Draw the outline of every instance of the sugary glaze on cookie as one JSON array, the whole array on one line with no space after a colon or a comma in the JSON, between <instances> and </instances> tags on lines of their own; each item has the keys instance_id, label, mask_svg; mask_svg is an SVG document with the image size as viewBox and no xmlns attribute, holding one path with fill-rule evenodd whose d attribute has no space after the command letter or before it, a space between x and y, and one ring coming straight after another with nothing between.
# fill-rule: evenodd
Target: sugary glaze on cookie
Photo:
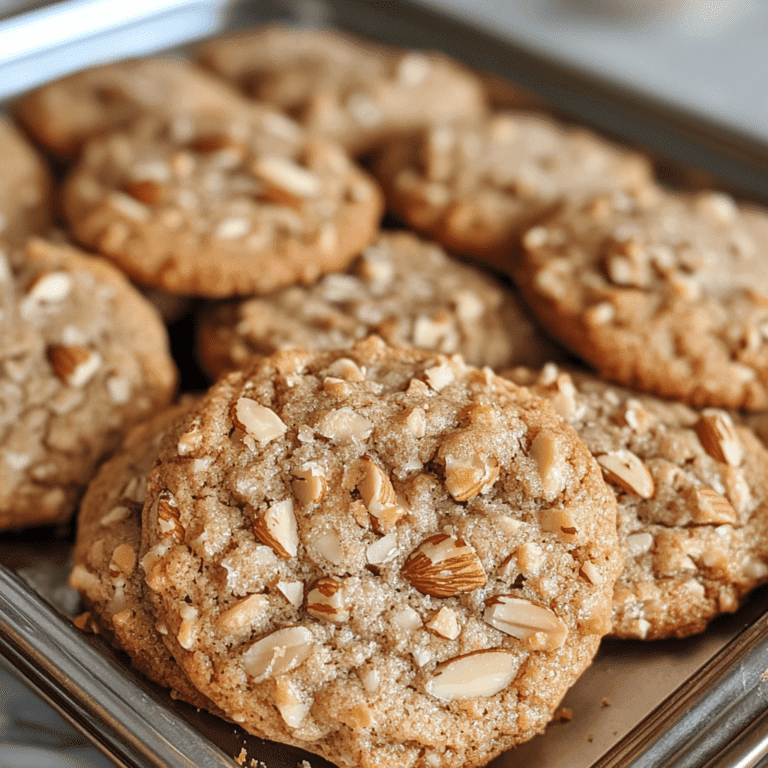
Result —
<instances>
[{"instance_id":1,"label":"sugary glaze on cookie","mask_svg":"<svg viewBox=\"0 0 768 768\"><path fill-rule=\"evenodd\" d=\"M446 353L459 352L470 365L497 367L516 364L539 365L562 356L562 352L527 318L514 293L482 271L448 256L440 247L404 232L383 233L345 272L327 275L312 287L296 286L262 297L251 298L214 307L201 318L199 348L203 364L214 377L243 366L255 354L266 355L287 348L341 349L375 332L392 345L410 345Z\"/></svg>"},{"instance_id":2,"label":"sugary glaze on cookie","mask_svg":"<svg viewBox=\"0 0 768 768\"><path fill-rule=\"evenodd\" d=\"M12 270L8 258L0 258L0 505L0 528L58 523L68 518L79 496L106 454L116 447L126 429L172 399L177 374L169 353L166 330L156 312L110 264L70 247L33 238L13 261L21 266Z\"/></svg>"},{"instance_id":3,"label":"sugary glaze on cookie","mask_svg":"<svg viewBox=\"0 0 768 768\"><path fill-rule=\"evenodd\" d=\"M110 257L138 282L176 292L216 297L261 293L299 282L312 282L325 272L342 269L375 237L383 208L378 187L335 145L309 140L297 124L270 108L254 108L247 121L234 113L222 118L177 115L170 123L149 119L134 123L130 129L93 140L68 178L64 192L65 212L75 234L80 240Z\"/></svg>"},{"instance_id":4,"label":"sugary glaze on cookie","mask_svg":"<svg viewBox=\"0 0 768 768\"><path fill-rule=\"evenodd\" d=\"M570 422L597 460L618 499L618 532L626 562L614 590L613 633L616 637L650 639L673 636L682 637L703 631L711 617L737 609L741 596L768 578L768 451L751 431L722 410L709 408L699 412L683 404L666 401L608 384L589 374L559 370L555 365L546 365L539 373L519 368L508 376L550 400L557 411Z\"/></svg>"},{"instance_id":5,"label":"sugary glaze on cookie","mask_svg":"<svg viewBox=\"0 0 768 768\"><path fill-rule=\"evenodd\" d=\"M39 144L60 157L73 159L88 140L100 134L127 126L132 120L145 115L170 116L181 113L202 114L231 113L237 109L248 110L248 105L236 90L196 65L178 58L156 57L123 61L90 68L41 86L18 99L13 106L14 114Z\"/></svg>"},{"instance_id":6,"label":"sugary glaze on cookie","mask_svg":"<svg viewBox=\"0 0 768 768\"><path fill-rule=\"evenodd\" d=\"M589 663L603 633L609 630L612 584L621 567L615 528L615 501L592 457L547 402L485 370L467 367L458 357L389 346L373 336L348 350L328 352L282 352L221 379L161 444L158 466L149 475L143 522L142 566L166 644L194 685L230 717L257 735L302 746L343 766L476 766L542 730L568 686Z\"/></svg>"},{"instance_id":7,"label":"sugary glaze on cookie","mask_svg":"<svg viewBox=\"0 0 768 768\"><path fill-rule=\"evenodd\" d=\"M43 232L50 226L52 215L50 173L40 157L29 143L10 122L0 119L0 244L20 246L29 235Z\"/></svg>"},{"instance_id":8,"label":"sugary glaze on cookie","mask_svg":"<svg viewBox=\"0 0 768 768\"><path fill-rule=\"evenodd\" d=\"M615 195L567 205L557 215L525 234L523 258L515 276L534 312L555 337L596 368L602 377L660 396L679 399L692 405L757 409L768 408L768 276L763 255L768 241L768 214L761 209L737 206L730 197L719 193L678 195L647 188L642 196Z\"/></svg>"},{"instance_id":9,"label":"sugary glaze on cookie","mask_svg":"<svg viewBox=\"0 0 768 768\"><path fill-rule=\"evenodd\" d=\"M375 172L384 189L388 205L417 231L429 236L450 250L482 259L509 269L517 242L524 229L553 209L563 197L581 197L601 191L641 187L651 181L651 166L643 156L612 144L585 129L566 127L540 114L513 112L496 114L480 122L454 126L437 125L403 141L390 141L376 161Z\"/></svg>"},{"instance_id":10,"label":"sugary glaze on cookie","mask_svg":"<svg viewBox=\"0 0 768 768\"><path fill-rule=\"evenodd\" d=\"M194 688L168 652L157 630L154 615L145 603L144 586L138 559L141 537L141 512L146 490L146 476L153 466L164 430L188 409L189 403L165 410L131 431L116 455L102 465L99 472L89 485L79 508L70 585L81 593L90 612L92 627L131 657L133 665L150 679L173 690L178 697L195 706L216 709L213 705Z\"/></svg>"},{"instance_id":11,"label":"sugary glaze on cookie","mask_svg":"<svg viewBox=\"0 0 768 768\"><path fill-rule=\"evenodd\" d=\"M365 152L387 138L434 124L476 118L486 110L481 81L465 68L440 53L415 51L405 52L364 41L335 31L299 29L271 26L209 41L203 44L197 53L201 62L236 85L252 98L272 104L294 116L311 133L338 141L353 153Z\"/></svg>"}]
</instances>

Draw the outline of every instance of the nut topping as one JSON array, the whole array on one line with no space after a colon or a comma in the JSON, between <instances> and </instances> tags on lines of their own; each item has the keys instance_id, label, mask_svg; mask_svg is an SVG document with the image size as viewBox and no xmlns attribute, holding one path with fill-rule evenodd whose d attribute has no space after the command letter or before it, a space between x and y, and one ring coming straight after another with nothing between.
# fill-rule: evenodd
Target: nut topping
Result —
<instances>
[{"instance_id":1,"label":"nut topping","mask_svg":"<svg viewBox=\"0 0 768 768\"><path fill-rule=\"evenodd\" d=\"M50 302L63 300L68 296L72 288L72 278L66 271L49 271L37 275L30 283L27 288L27 294L26 298L33 301L46 301Z\"/></svg>"},{"instance_id":2,"label":"nut topping","mask_svg":"<svg viewBox=\"0 0 768 768\"><path fill-rule=\"evenodd\" d=\"M461 502L466 501L478 495L488 492L499 475L499 464L497 459L493 457L482 457L476 454L469 460L456 458L451 455L445 456L445 484L446 488L455 500Z\"/></svg>"},{"instance_id":3,"label":"nut topping","mask_svg":"<svg viewBox=\"0 0 768 768\"><path fill-rule=\"evenodd\" d=\"M215 622L216 629L227 634L234 634L250 627L254 621L262 616L269 606L269 600L265 594L253 594L239 601L219 615Z\"/></svg>"},{"instance_id":4,"label":"nut topping","mask_svg":"<svg viewBox=\"0 0 768 768\"><path fill-rule=\"evenodd\" d=\"M738 520L736 512L727 498L710 488L696 488L695 493L695 504L691 512L693 523L707 525L736 524Z\"/></svg>"},{"instance_id":5,"label":"nut topping","mask_svg":"<svg viewBox=\"0 0 768 768\"><path fill-rule=\"evenodd\" d=\"M556 435L548 430L542 430L532 441L530 452L536 463L541 480L545 498L552 499L560 493L565 485L567 466L565 455Z\"/></svg>"},{"instance_id":6,"label":"nut topping","mask_svg":"<svg viewBox=\"0 0 768 768\"><path fill-rule=\"evenodd\" d=\"M384 471L369 456L363 456L360 462L362 469L362 477L357 486L363 501L369 511L374 529L378 532L388 532L405 514L405 510L396 503L397 499L394 487Z\"/></svg>"},{"instance_id":7,"label":"nut topping","mask_svg":"<svg viewBox=\"0 0 768 768\"><path fill-rule=\"evenodd\" d=\"M606 480L618 486L623 490L646 499L652 498L655 493L655 484L653 479L645 465L637 456L627 449L621 449L617 451L596 456L596 460L601 467Z\"/></svg>"},{"instance_id":8,"label":"nut topping","mask_svg":"<svg viewBox=\"0 0 768 768\"><path fill-rule=\"evenodd\" d=\"M449 597L483 587L488 582L483 567L473 548L460 539L444 534L437 534L423 541L407 558L402 570L404 576L419 592L437 597Z\"/></svg>"},{"instance_id":9,"label":"nut topping","mask_svg":"<svg viewBox=\"0 0 768 768\"><path fill-rule=\"evenodd\" d=\"M169 490L165 489L158 494L156 511L157 529L158 534L161 539L170 539L176 544L182 544L184 540L185 532L180 520L180 511L173 495Z\"/></svg>"},{"instance_id":10,"label":"nut topping","mask_svg":"<svg viewBox=\"0 0 768 768\"><path fill-rule=\"evenodd\" d=\"M310 467L305 469L293 469L292 474L294 478L291 485L293 493L299 503L303 506L319 503L324 497L327 487L326 479L317 467Z\"/></svg>"},{"instance_id":11,"label":"nut topping","mask_svg":"<svg viewBox=\"0 0 768 768\"><path fill-rule=\"evenodd\" d=\"M731 417L726 412L713 409L706 409L702 413L694 428L705 451L717 461L734 466L739 466L743 459L744 450L734 427Z\"/></svg>"},{"instance_id":12,"label":"nut topping","mask_svg":"<svg viewBox=\"0 0 768 768\"><path fill-rule=\"evenodd\" d=\"M274 155L258 158L251 167L252 173L265 184L265 189L262 195L265 199L290 205L297 205L308 199L317 197L321 191L322 186L319 178L313 173L285 158Z\"/></svg>"},{"instance_id":13,"label":"nut topping","mask_svg":"<svg viewBox=\"0 0 768 768\"><path fill-rule=\"evenodd\" d=\"M244 397L240 397L231 408L231 417L235 426L257 441L262 447L287 432L287 426L275 412L252 399Z\"/></svg>"},{"instance_id":14,"label":"nut topping","mask_svg":"<svg viewBox=\"0 0 768 768\"><path fill-rule=\"evenodd\" d=\"M67 346L53 345L48 348L48 358L57 377L69 386L81 388L97 373L102 361L101 357L97 352L78 346Z\"/></svg>"},{"instance_id":15,"label":"nut topping","mask_svg":"<svg viewBox=\"0 0 768 768\"><path fill-rule=\"evenodd\" d=\"M254 643L243 653L242 659L244 671L252 678L254 683L260 682L265 679L284 673L296 668L306 660L312 652L314 641L312 633L308 628L301 626L294 626L275 631L261 638Z\"/></svg>"},{"instance_id":16,"label":"nut topping","mask_svg":"<svg viewBox=\"0 0 768 768\"><path fill-rule=\"evenodd\" d=\"M536 650L555 650L564 644L568 634L568 627L553 611L526 599L505 595L500 595L487 599L483 617L484 621L500 631L527 642L530 647Z\"/></svg>"},{"instance_id":17,"label":"nut topping","mask_svg":"<svg viewBox=\"0 0 768 768\"><path fill-rule=\"evenodd\" d=\"M333 577L323 577L313 584L306 597L306 607L308 612L316 618L336 623L346 622L350 616L350 608L346 601L344 586L341 580Z\"/></svg>"},{"instance_id":18,"label":"nut topping","mask_svg":"<svg viewBox=\"0 0 768 768\"><path fill-rule=\"evenodd\" d=\"M454 658L438 668L433 677L428 680L425 686L426 693L447 702L477 696L490 697L507 687L517 674L521 662L515 655L497 650L484 650Z\"/></svg>"},{"instance_id":19,"label":"nut topping","mask_svg":"<svg viewBox=\"0 0 768 768\"><path fill-rule=\"evenodd\" d=\"M285 500L273 503L262 515L258 516L254 522L253 529L256 536L260 541L273 549L278 556L284 559L289 559L296 556L299 542L296 520L291 499Z\"/></svg>"},{"instance_id":20,"label":"nut topping","mask_svg":"<svg viewBox=\"0 0 768 768\"><path fill-rule=\"evenodd\" d=\"M312 702L304 702L301 698L295 686L290 680L279 678L275 682L275 695L274 693L275 704L281 716L288 727L293 728L299 727L306 717L310 710Z\"/></svg>"},{"instance_id":21,"label":"nut topping","mask_svg":"<svg viewBox=\"0 0 768 768\"><path fill-rule=\"evenodd\" d=\"M424 625L430 630L436 634L447 639L453 640L457 638L461 632L461 629L456 612L448 607L444 606Z\"/></svg>"}]
</instances>

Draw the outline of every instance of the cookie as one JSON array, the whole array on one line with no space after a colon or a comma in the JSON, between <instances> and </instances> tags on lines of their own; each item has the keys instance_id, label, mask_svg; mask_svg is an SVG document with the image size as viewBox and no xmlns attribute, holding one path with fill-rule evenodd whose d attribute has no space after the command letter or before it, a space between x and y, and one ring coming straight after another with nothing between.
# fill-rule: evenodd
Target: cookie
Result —
<instances>
[{"instance_id":1,"label":"cookie","mask_svg":"<svg viewBox=\"0 0 768 768\"><path fill-rule=\"evenodd\" d=\"M12 270L7 259L0 261L0 513L0 528L54 524L66 520L104 457L117 446L128 428L172 399L177 373L169 352L166 330L157 314L115 269L105 262L68 246L35 239L28 242L19 266Z\"/></svg>"},{"instance_id":2,"label":"cookie","mask_svg":"<svg viewBox=\"0 0 768 768\"><path fill-rule=\"evenodd\" d=\"M162 442L157 467L149 474L143 519L142 566L166 645L195 686L233 720L259 736L300 746L340 765L367 768L390 766L474 767L541 731L567 688L589 662L610 622L611 586L620 569L614 499L590 454L548 403L484 370L467 367L459 357L388 346L373 336L348 350L321 352L286 351L257 361L249 370L224 376Z\"/></svg>"},{"instance_id":3,"label":"cookie","mask_svg":"<svg viewBox=\"0 0 768 768\"><path fill-rule=\"evenodd\" d=\"M112 644L129 655L134 666L148 678L174 691L175 695L194 706L215 709L213 705L194 688L170 655L156 629L154 615L145 604L144 587L137 561L141 538L141 513L146 487L146 476L153 467L162 433L190 407L186 404L167 409L131 431L115 456L103 464L84 495L77 517L77 535L72 557L73 563L69 581L71 587L79 590L90 613L90 623L93 630L107 637Z\"/></svg>"},{"instance_id":4,"label":"cookie","mask_svg":"<svg viewBox=\"0 0 768 768\"><path fill-rule=\"evenodd\" d=\"M453 251L487 261L504 269L509 268L520 234L550 211L565 197L583 196L605 190L642 187L651 180L651 165L640 155L613 145L585 129L566 127L540 114L499 113L479 123L460 126L439 125L403 141L389 142L376 161L375 172L384 189L389 207L415 229Z\"/></svg>"},{"instance_id":5,"label":"cookie","mask_svg":"<svg viewBox=\"0 0 768 768\"><path fill-rule=\"evenodd\" d=\"M252 98L272 104L294 116L310 133L338 141L354 154L366 153L383 140L437 123L476 118L486 110L483 86L477 77L442 54L391 49L333 31L300 29L271 26L208 41L198 51L199 61L231 82Z\"/></svg>"},{"instance_id":6,"label":"cookie","mask_svg":"<svg viewBox=\"0 0 768 768\"><path fill-rule=\"evenodd\" d=\"M758 208L740 207L724 194L678 195L648 188L642 196L616 195L568 205L550 220L526 233L516 280L534 312L555 337L598 370L602 377L646 392L698 405L755 410L768 408L768 279L763 254L768 243L768 213Z\"/></svg>"},{"instance_id":7,"label":"cookie","mask_svg":"<svg viewBox=\"0 0 768 768\"><path fill-rule=\"evenodd\" d=\"M28 236L43 232L50 226L52 215L50 174L46 166L29 143L10 122L0 119L0 243L13 246L21 245Z\"/></svg>"},{"instance_id":8,"label":"cookie","mask_svg":"<svg viewBox=\"0 0 768 768\"><path fill-rule=\"evenodd\" d=\"M126 126L133 120L144 115L173 116L179 114L229 114L238 109L248 110L248 106L237 91L224 82L191 63L176 58L143 58L112 63L84 70L42 86L24 95L14 103L13 110L17 118L40 145L58 157L74 159L86 141L100 134Z\"/></svg>"},{"instance_id":9,"label":"cookie","mask_svg":"<svg viewBox=\"0 0 768 768\"><path fill-rule=\"evenodd\" d=\"M346 273L328 275L312 287L295 286L266 296L219 305L205 313L200 323L200 356L205 367L216 378L224 372L242 368L254 354L266 355L287 348L330 349L347 347L375 332L392 345L412 345L445 353L459 352L470 365L496 367L515 364L540 365L549 360L562 359L562 352L526 316L512 290L504 288L489 275L448 256L438 245L423 241L408 232L384 233L358 257Z\"/></svg>"},{"instance_id":10,"label":"cookie","mask_svg":"<svg viewBox=\"0 0 768 768\"><path fill-rule=\"evenodd\" d=\"M383 206L377 186L335 145L308 140L297 124L270 108L255 109L248 119L180 116L168 123L151 119L135 122L129 130L93 140L68 178L64 190L64 210L75 235L82 243L107 255L139 283L179 293L215 297L261 293L299 282L313 282L326 272L343 269L376 235Z\"/></svg>"},{"instance_id":11,"label":"cookie","mask_svg":"<svg viewBox=\"0 0 768 768\"><path fill-rule=\"evenodd\" d=\"M538 373L521 369L509 374L513 381L530 387L538 395L548 398L595 456L618 501L618 531L625 558L625 567L614 588L613 635L624 638L655 639L674 636L683 637L703 631L714 615L735 611L743 594L768 579L768 451L751 431L720 409L695 410L683 404L663 400L609 384L589 374L561 370L549 364Z\"/></svg>"}]
</instances>

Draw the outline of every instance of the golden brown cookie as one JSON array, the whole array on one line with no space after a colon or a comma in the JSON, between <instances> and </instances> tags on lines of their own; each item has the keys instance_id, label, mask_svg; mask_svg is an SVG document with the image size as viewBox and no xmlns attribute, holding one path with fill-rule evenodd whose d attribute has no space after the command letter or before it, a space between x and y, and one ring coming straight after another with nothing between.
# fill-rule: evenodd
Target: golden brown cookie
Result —
<instances>
[{"instance_id":1,"label":"golden brown cookie","mask_svg":"<svg viewBox=\"0 0 768 768\"><path fill-rule=\"evenodd\" d=\"M134 119L146 115L169 117L179 114L229 114L238 109L248 110L248 106L234 88L193 64L176 58L158 57L123 61L90 68L42 86L21 97L12 105L15 115L36 141L55 155L72 159L77 155L85 142L97 135L126 126Z\"/></svg>"},{"instance_id":2,"label":"golden brown cookie","mask_svg":"<svg viewBox=\"0 0 768 768\"><path fill-rule=\"evenodd\" d=\"M763 255L768 244L768 213L762 209L738 206L725 194L676 195L647 187L642 197L620 194L569 204L545 223L527 232L516 279L533 311L556 338L597 369L602 377L660 396L679 399L692 405L757 409L768 408L768 276Z\"/></svg>"},{"instance_id":3,"label":"golden brown cookie","mask_svg":"<svg viewBox=\"0 0 768 768\"><path fill-rule=\"evenodd\" d=\"M684 637L704 630L709 620L721 613L735 611L746 592L768 579L768 451L751 430L733 420L727 412L712 408L699 412L683 404L666 401L609 384L589 374L559 370L555 365L547 365L538 373L522 368L508 374L515 383L529 386L537 395L549 398L556 410L571 424L597 460L618 501L618 529L626 566L614 587L613 636L625 638L655 639L673 636Z\"/></svg>"},{"instance_id":4,"label":"golden brown cookie","mask_svg":"<svg viewBox=\"0 0 768 768\"><path fill-rule=\"evenodd\" d=\"M51 524L65 521L104 457L117 446L127 429L171 400L176 382L176 370L169 353L166 329L154 310L117 270L101 259L83 253L71 247L36 239L29 241L14 270L5 258L0 260L0 496L0 528Z\"/></svg>"},{"instance_id":5,"label":"golden brown cookie","mask_svg":"<svg viewBox=\"0 0 768 768\"><path fill-rule=\"evenodd\" d=\"M181 293L217 297L261 293L298 282L313 282L325 272L342 269L376 236L382 208L378 187L335 145L308 140L300 126L270 108L255 108L246 121L233 114L221 118L180 116L169 122L147 119L134 123L130 129L93 140L68 178L64 190L64 210L77 239L111 258L139 283Z\"/></svg>"},{"instance_id":6,"label":"golden brown cookie","mask_svg":"<svg viewBox=\"0 0 768 768\"><path fill-rule=\"evenodd\" d=\"M438 246L404 232L383 233L345 272L327 275L312 287L296 286L264 296L215 305L202 315L199 328L199 350L204 366L215 379L221 374L244 366L251 357L290 348L329 349L346 347L374 332L393 345L411 345L448 354L459 352L470 365L495 367L517 364L540 365L547 361L563 359L563 353L526 315L514 292L478 269L450 257Z\"/></svg>"},{"instance_id":7,"label":"golden brown cookie","mask_svg":"<svg viewBox=\"0 0 768 768\"><path fill-rule=\"evenodd\" d=\"M0 119L0 243L7 247L21 245L29 235L43 232L50 226L52 215L50 173L40 157L29 143L10 122Z\"/></svg>"},{"instance_id":8,"label":"golden brown cookie","mask_svg":"<svg viewBox=\"0 0 768 768\"><path fill-rule=\"evenodd\" d=\"M236 85L251 98L272 104L294 116L310 133L338 141L355 155L367 151L383 140L437 123L476 118L486 110L482 84L476 76L441 54L431 52L401 51L370 43L335 31L299 29L271 26L208 41L197 51L201 62Z\"/></svg>"},{"instance_id":9,"label":"golden brown cookie","mask_svg":"<svg viewBox=\"0 0 768 768\"><path fill-rule=\"evenodd\" d=\"M232 719L259 736L300 746L345 767L382 768L394 765L472 768L543 729L568 686L589 663L603 633L609 630L612 584L621 567L615 524L615 501L591 455L547 402L485 370L467 367L459 357L388 346L374 336L344 351L279 353L223 378L163 440L156 468L149 474L143 521L142 566L167 646L191 681Z\"/></svg>"},{"instance_id":10,"label":"golden brown cookie","mask_svg":"<svg viewBox=\"0 0 768 768\"><path fill-rule=\"evenodd\" d=\"M389 142L377 160L375 172L385 192L389 207L415 229L453 251L481 259L508 270L521 233L555 207L565 197L581 197L604 190L642 187L651 181L651 167L642 155L618 147L584 129L565 127L542 115L510 112L493 115L481 122L459 126L438 125L403 141Z\"/></svg>"}]
</instances>

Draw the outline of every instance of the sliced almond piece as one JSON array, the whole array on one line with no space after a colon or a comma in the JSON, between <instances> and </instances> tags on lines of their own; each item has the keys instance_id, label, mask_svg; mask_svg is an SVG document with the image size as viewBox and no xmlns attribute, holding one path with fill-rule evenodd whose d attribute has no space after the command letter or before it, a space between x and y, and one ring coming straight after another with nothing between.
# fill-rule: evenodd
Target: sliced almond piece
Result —
<instances>
[{"instance_id":1,"label":"sliced almond piece","mask_svg":"<svg viewBox=\"0 0 768 768\"><path fill-rule=\"evenodd\" d=\"M317 197L323 188L320 179L313 173L286 158L275 155L269 155L257 159L251 166L251 172L266 185L261 197L272 201L296 206L309 199Z\"/></svg>"},{"instance_id":2,"label":"sliced almond piece","mask_svg":"<svg viewBox=\"0 0 768 768\"><path fill-rule=\"evenodd\" d=\"M273 440L283 435L287 430L287 426L274 411L252 399L241 396L233 405L230 412L234 425L259 443L263 447Z\"/></svg>"},{"instance_id":3,"label":"sliced almond piece","mask_svg":"<svg viewBox=\"0 0 768 768\"><path fill-rule=\"evenodd\" d=\"M437 597L448 597L483 587L488 582L482 564L473 548L460 539L444 534L438 534L428 538L412 551L402 568L402 575L420 592Z\"/></svg>"},{"instance_id":4,"label":"sliced almond piece","mask_svg":"<svg viewBox=\"0 0 768 768\"><path fill-rule=\"evenodd\" d=\"M697 488L694 495L695 503L691 511L691 517L694 523L705 525L736 524L739 520L735 510L727 498L710 488Z\"/></svg>"},{"instance_id":5,"label":"sliced almond piece","mask_svg":"<svg viewBox=\"0 0 768 768\"><path fill-rule=\"evenodd\" d=\"M229 634L234 634L249 628L262 616L269 606L269 600L267 596L262 594L253 594L239 601L219 615L215 622L215 626L218 631Z\"/></svg>"},{"instance_id":6,"label":"sliced almond piece","mask_svg":"<svg viewBox=\"0 0 768 768\"><path fill-rule=\"evenodd\" d=\"M306 598L306 610L316 618L335 623L344 623L350 618L350 607L347 603L343 581L333 577L323 577L315 582L310 588Z\"/></svg>"},{"instance_id":7,"label":"sliced almond piece","mask_svg":"<svg viewBox=\"0 0 768 768\"><path fill-rule=\"evenodd\" d=\"M366 550L366 558L369 564L374 565L380 565L394 558L398 551L396 532L393 531L368 546Z\"/></svg>"},{"instance_id":8,"label":"sliced almond piece","mask_svg":"<svg viewBox=\"0 0 768 768\"><path fill-rule=\"evenodd\" d=\"M715 409L706 409L702 413L694 428L705 451L717 461L734 466L739 466L743 460L744 450L729 413Z\"/></svg>"},{"instance_id":9,"label":"sliced almond piece","mask_svg":"<svg viewBox=\"0 0 768 768\"><path fill-rule=\"evenodd\" d=\"M495 482L499 475L499 461L493 457L485 457L475 454L468 459L455 457L449 454L445 458L445 487L456 501L462 502L488 492Z\"/></svg>"},{"instance_id":10,"label":"sliced almond piece","mask_svg":"<svg viewBox=\"0 0 768 768\"><path fill-rule=\"evenodd\" d=\"M368 456L363 456L360 461L362 476L357 485L358 490L365 505L371 515L372 525L377 532L384 533L392 529L399 519L405 515L405 511L398 503L393 485L385 472L375 461Z\"/></svg>"},{"instance_id":11,"label":"sliced almond piece","mask_svg":"<svg viewBox=\"0 0 768 768\"><path fill-rule=\"evenodd\" d=\"M258 516L254 522L253 529L256 536L262 543L271 547L278 556L284 559L290 559L297 555L299 541L297 525L291 498L274 503L262 514Z\"/></svg>"},{"instance_id":12,"label":"sliced almond piece","mask_svg":"<svg viewBox=\"0 0 768 768\"><path fill-rule=\"evenodd\" d=\"M450 608L444 606L424 625L430 630L441 637L452 640L456 639L461 632L461 627L456 612Z\"/></svg>"},{"instance_id":13,"label":"sliced almond piece","mask_svg":"<svg viewBox=\"0 0 768 768\"><path fill-rule=\"evenodd\" d=\"M170 490L165 489L160 491L156 504L156 512L157 530L158 536L166 542L169 540L176 544L182 544L185 536L185 531L180 521L180 511L173 495Z\"/></svg>"},{"instance_id":14,"label":"sliced almond piece","mask_svg":"<svg viewBox=\"0 0 768 768\"><path fill-rule=\"evenodd\" d=\"M98 352L79 346L50 345L47 354L54 372L59 379L71 387L81 388L94 377L101 365L102 359Z\"/></svg>"},{"instance_id":15,"label":"sliced almond piece","mask_svg":"<svg viewBox=\"0 0 768 768\"><path fill-rule=\"evenodd\" d=\"M303 600L304 586L303 582L299 581L286 581L280 580L277 585L278 589L284 596L294 607L299 608L302 604Z\"/></svg>"},{"instance_id":16,"label":"sliced almond piece","mask_svg":"<svg viewBox=\"0 0 768 768\"><path fill-rule=\"evenodd\" d=\"M568 634L568 627L553 611L529 600L508 595L498 595L487 600L483 618L486 623L503 632L524 641L537 650L555 650L563 646Z\"/></svg>"},{"instance_id":17,"label":"sliced almond piece","mask_svg":"<svg viewBox=\"0 0 768 768\"><path fill-rule=\"evenodd\" d=\"M542 430L533 440L531 446L531 455L535 461L542 484L545 498L551 500L564 489L568 467L564 451L557 435L548 430Z\"/></svg>"},{"instance_id":18,"label":"sliced almond piece","mask_svg":"<svg viewBox=\"0 0 768 768\"><path fill-rule=\"evenodd\" d=\"M299 666L310 656L314 645L313 633L306 627L299 625L278 630L261 638L251 645L242 655L242 661L245 672L252 678L254 683L289 671Z\"/></svg>"},{"instance_id":19,"label":"sliced almond piece","mask_svg":"<svg viewBox=\"0 0 768 768\"><path fill-rule=\"evenodd\" d=\"M655 483L650 473L640 458L627 449L620 449L614 452L596 456L596 460L601 467L607 481L619 486L622 490L646 499L652 498L655 493Z\"/></svg>"},{"instance_id":20,"label":"sliced almond piece","mask_svg":"<svg viewBox=\"0 0 768 768\"><path fill-rule=\"evenodd\" d=\"M490 697L507 687L515 677L520 666L520 660L514 655L503 651L493 650L485 650L454 658L439 667L433 676L426 682L425 689L427 693L443 701L448 702L471 697Z\"/></svg>"},{"instance_id":21,"label":"sliced almond piece","mask_svg":"<svg viewBox=\"0 0 768 768\"><path fill-rule=\"evenodd\" d=\"M27 293L26 298L33 301L42 302L51 302L60 301L64 299L70 294L73 283L71 275L64 271L47 271L36 275L27 287Z\"/></svg>"},{"instance_id":22,"label":"sliced almond piece","mask_svg":"<svg viewBox=\"0 0 768 768\"><path fill-rule=\"evenodd\" d=\"M370 435L374 427L373 423L361 414L348 407L329 411L322 417L316 426L316 432L332 441L334 444L341 445L349 444L355 440L366 440Z\"/></svg>"},{"instance_id":23,"label":"sliced almond piece","mask_svg":"<svg viewBox=\"0 0 768 768\"><path fill-rule=\"evenodd\" d=\"M311 700L307 702L303 701L296 686L289 680L282 678L275 679L275 695L274 693L275 704L281 716L288 727L293 728L298 728L306 718L311 708L312 703Z\"/></svg>"},{"instance_id":24,"label":"sliced almond piece","mask_svg":"<svg viewBox=\"0 0 768 768\"><path fill-rule=\"evenodd\" d=\"M293 493L299 503L303 506L307 506L319 503L323 498L327 489L326 479L318 468L313 466L305 469L298 469L294 468L291 473L294 478L291 485Z\"/></svg>"}]
</instances>

